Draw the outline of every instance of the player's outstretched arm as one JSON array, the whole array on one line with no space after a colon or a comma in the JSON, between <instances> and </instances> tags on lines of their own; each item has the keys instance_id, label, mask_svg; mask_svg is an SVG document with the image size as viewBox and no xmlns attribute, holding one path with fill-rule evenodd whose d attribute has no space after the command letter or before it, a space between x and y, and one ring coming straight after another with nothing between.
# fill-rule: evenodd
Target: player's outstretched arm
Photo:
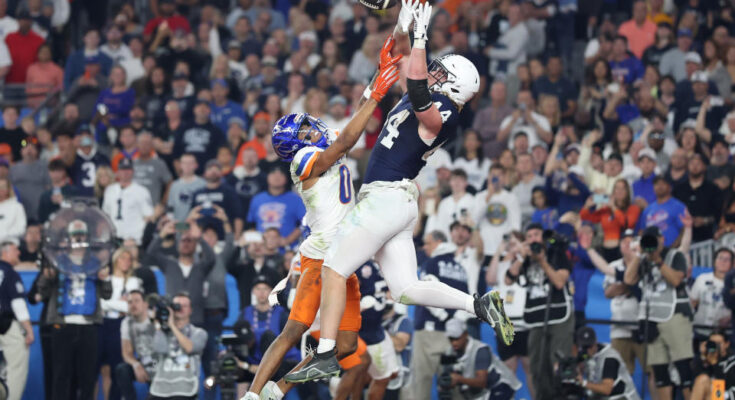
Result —
<instances>
[{"instance_id":1,"label":"player's outstretched arm","mask_svg":"<svg viewBox=\"0 0 735 400\"><path fill-rule=\"evenodd\" d=\"M419 123L419 134L421 138L429 140L434 139L442 128L442 119L438 108L434 107L428 84L428 72L425 47L427 39L427 31L431 16L432 7L429 3L419 4L413 12L414 18L414 44L408 61L407 84L408 97Z\"/></svg>"},{"instance_id":2,"label":"player's outstretched arm","mask_svg":"<svg viewBox=\"0 0 735 400\"><path fill-rule=\"evenodd\" d=\"M375 81L373 90L368 101L361 106L335 141L325 150L321 153L316 161L311 173L311 177L317 177L327 170L350 150L355 144L364 130L367 123L379 103L393 84L398 80L399 76L398 70L395 65L391 65L386 69L381 71Z\"/></svg>"}]
</instances>

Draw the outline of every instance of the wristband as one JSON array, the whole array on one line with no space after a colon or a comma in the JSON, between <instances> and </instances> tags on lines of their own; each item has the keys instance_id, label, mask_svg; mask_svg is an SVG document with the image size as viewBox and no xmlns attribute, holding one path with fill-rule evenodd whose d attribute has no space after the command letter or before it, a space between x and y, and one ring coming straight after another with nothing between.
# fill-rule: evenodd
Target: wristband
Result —
<instances>
[{"instance_id":1,"label":"wristband","mask_svg":"<svg viewBox=\"0 0 735 400\"><path fill-rule=\"evenodd\" d=\"M425 49L426 40L424 39L414 39L413 46L413 48L418 49Z\"/></svg>"},{"instance_id":2,"label":"wristband","mask_svg":"<svg viewBox=\"0 0 735 400\"><path fill-rule=\"evenodd\" d=\"M370 99L371 97L372 91L368 85L363 92L362 96L366 99Z\"/></svg>"}]
</instances>

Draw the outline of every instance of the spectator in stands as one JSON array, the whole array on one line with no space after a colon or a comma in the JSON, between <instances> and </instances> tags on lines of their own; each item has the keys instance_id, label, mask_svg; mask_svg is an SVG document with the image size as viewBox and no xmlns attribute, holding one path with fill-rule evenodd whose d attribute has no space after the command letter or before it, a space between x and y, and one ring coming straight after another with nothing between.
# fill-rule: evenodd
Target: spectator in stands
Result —
<instances>
[{"instance_id":1,"label":"spectator in stands","mask_svg":"<svg viewBox=\"0 0 735 400\"><path fill-rule=\"evenodd\" d=\"M645 204L646 206L656 201L656 197L654 191L653 181L656 176L657 161L655 152L649 148L643 148L638 153L638 161L637 165L641 172L641 177L634 181L632 185L634 202L640 207Z\"/></svg>"},{"instance_id":2,"label":"spectator in stands","mask_svg":"<svg viewBox=\"0 0 735 400\"><path fill-rule=\"evenodd\" d=\"M21 150L28 138L26 133L20 128L19 111L17 107L12 105L7 105L3 108L2 115L3 125L0 129L0 143L8 144L12 152L12 159L8 159L9 162L16 162L21 160Z\"/></svg>"},{"instance_id":3,"label":"spectator in stands","mask_svg":"<svg viewBox=\"0 0 735 400\"><path fill-rule=\"evenodd\" d=\"M655 42L648 47L644 52L640 60L646 65L652 65L658 69L661 60L664 54L675 46L673 42L674 37L671 24L667 22L662 22L657 24L655 35Z\"/></svg>"},{"instance_id":4,"label":"spectator in stands","mask_svg":"<svg viewBox=\"0 0 735 400\"><path fill-rule=\"evenodd\" d=\"M97 129L103 131L112 127L119 128L131 122L130 121L129 115L135 101L135 91L127 86L126 79L126 71L120 66L113 66L109 73L109 88L102 90L95 106L97 110L102 110L102 105L106 110L101 122L97 125Z\"/></svg>"},{"instance_id":5,"label":"spectator in stands","mask_svg":"<svg viewBox=\"0 0 735 400\"><path fill-rule=\"evenodd\" d=\"M178 162L179 168L179 178L172 183L169 189L167 204L168 209L172 212L174 221L184 221L188 215L191 208L193 193L205 187L206 181L195 174L197 167L197 161L195 156L186 152L180 158Z\"/></svg>"},{"instance_id":6,"label":"spectator in stands","mask_svg":"<svg viewBox=\"0 0 735 400\"><path fill-rule=\"evenodd\" d=\"M663 228L662 233L664 237L663 245L668 247L673 245L678 242L683 225L681 218L684 214L686 210L686 206L671 195L671 184L663 176L657 176L654 180L654 190L656 197L656 202L648 205L642 212L636 226L637 232L641 232L648 227L655 226L660 229Z\"/></svg>"},{"instance_id":7,"label":"spectator in stands","mask_svg":"<svg viewBox=\"0 0 735 400\"><path fill-rule=\"evenodd\" d=\"M25 233L19 247L20 251L20 255L19 258L21 263L31 263L35 264L39 261L41 253L42 233L42 224L37 220L29 219L27 225Z\"/></svg>"},{"instance_id":8,"label":"spectator in stands","mask_svg":"<svg viewBox=\"0 0 735 400\"><path fill-rule=\"evenodd\" d=\"M116 228L117 236L122 239L132 238L140 244L145 226L145 220L153 214L153 205L150 194L146 188L133 181L134 171L133 161L128 158L123 158L120 162L117 173L117 181L106 188L104 195L104 201L101 208L112 220Z\"/></svg>"},{"instance_id":9,"label":"spectator in stands","mask_svg":"<svg viewBox=\"0 0 735 400\"><path fill-rule=\"evenodd\" d=\"M625 269L624 284L640 286L643 296L650 296L651 306L639 307L638 318L644 320L643 324L650 324L646 329L650 336L644 339L648 346L647 362L653 371L657 388L657 395L663 399L671 398L673 390L669 372L669 366L672 362L679 374L679 385L685 397L689 396L693 379L690 363L693 356L692 347L692 325L690 321L692 311L686 289L686 274L688 267L685 255L677 249L666 246L664 233L655 225L651 225L642 232L642 236L656 237L657 247L652 249L642 248L647 254L644 267L635 261ZM650 272L645 277L642 268L650 268ZM661 180L656 181L657 186Z\"/></svg>"},{"instance_id":10,"label":"spectator in stands","mask_svg":"<svg viewBox=\"0 0 735 400\"><path fill-rule=\"evenodd\" d=\"M492 46L484 49L485 55L492 61L490 67L490 75L502 77L516 71L518 65L526 61L526 48L530 39L530 34L528 29L524 23L520 4L512 4L508 8L507 17L508 28L498 37L497 42L492 43Z\"/></svg>"},{"instance_id":11,"label":"spectator in stands","mask_svg":"<svg viewBox=\"0 0 735 400\"><path fill-rule=\"evenodd\" d=\"M301 235L300 222L306 212L303 204L295 193L288 191L287 178L280 168L272 168L267 175L267 190L256 195L251 201L247 217L247 222L254 225L258 231L263 232L267 229L274 227L278 229L282 238L281 246L291 245Z\"/></svg>"},{"instance_id":12,"label":"spectator in stands","mask_svg":"<svg viewBox=\"0 0 735 400\"><path fill-rule=\"evenodd\" d=\"M270 128L271 120L269 115L265 112L262 111L255 114L253 118L252 128L253 134L252 139L240 147L237 164L240 165L241 155L242 151L247 148L254 148L260 160L266 157L268 141L270 143Z\"/></svg>"},{"instance_id":13,"label":"spectator in stands","mask_svg":"<svg viewBox=\"0 0 735 400\"><path fill-rule=\"evenodd\" d=\"M503 235L512 231L521 229L521 208L520 203L516 196L505 188L508 183L503 175L503 168L498 164L493 164L490 169L487 181L487 189L477 194L471 215L482 239L485 256L493 256Z\"/></svg>"},{"instance_id":14,"label":"spectator in stands","mask_svg":"<svg viewBox=\"0 0 735 400\"><path fill-rule=\"evenodd\" d=\"M265 275L270 281L276 281L282 278L278 271L281 267L283 263L283 256L277 252L278 248L277 243L275 249L267 249L264 241L264 235L256 231L247 231L237 245L243 248L243 257L240 263L228 263L228 271L237 281L241 310L251 304L251 292L254 278L259 275ZM270 228L271 233L268 236L275 237L278 241L279 236L276 228ZM269 242L275 241L269 237Z\"/></svg>"},{"instance_id":15,"label":"spectator in stands","mask_svg":"<svg viewBox=\"0 0 735 400\"><path fill-rule=\"evenodd\" d=\"M70 198L77 195L77 191L73 186L69 184L66 167L61 159L55 159L48 163L48 172L51 183L51 189L45 191L41 196L39 203L38 217L40 222L44 223L48 221L49 217L59 209L61 204L65 198Z\"/></svg>"},{"instance_id":16,"label":"spectator in stands","mask_svg":"<svg viewBox=\"0 0 735 400\"><path fill-rule=\"evenodd\" d=\"M704 341L716 330L727 328L731 321L731 310L725 307L722 294L724 286L724 279L732 268L735 261L735 255L729 248L719 248L714 255L714 263L712 272L707 272L699 275L692 286L689 295L695 311L693 321L694 325L706 326L711 328L699 327L694 327L694 348L698 349L698 344Z\"/></svg>"},{"instance_id":17,"label":"spectator in stands","mask_svg":"<svg viewBox=\"0 0 735 400\"><path fill-rule=\"evenodd\" d=\"M16 197L9 178L4 177L0 179L0 241L5 240L13 240L17 241L24 235L26 227L26 215L23 207Z\"/></svg>"},{"instance_id":18,"label":"spectator in stands","mask_svg":"<svg viewBox=\"0 0 735 400\"><path fill-rule=\"evenodd\" d=\"M243 148L240 153L242 165L236 165L232 172L224 178L226 183L233 188L240 198L241 204L243 210L248 210L250 202L253 197L267 188L267 177L265 172L259 167L257 153L254 148Z\"/></svg>"},{"instance_id":19,"label":"spectator in stands","mask_svg":"<svg viewBox=\"0 0 735 400\"><path fill-rule=\"evenodd\" d=\"M676 47L669 50L662 55L659 65L659 71L662 76L671 75L678 82L683 80L688 77L686 66L687 61L692 62L696 61L694 56L689 57L693 41L693 34L691 29L682 27L678 29L677 36ZM701 57L698 63L701 64Z\"/></svg>"},{"instance_id":20,"label":"spectator in stands","mask_svg":"<svg viewBox=\"0 0 735 400\"><path fill-rule=\"evenodd\" d=\"M439 202L436 214L430 217L427 221L425 229L428 233L434 230L438 230L449 237L450 227L453 221L471 216L475 201L473 195L467 192L468 181L466 172L461 169L456 169L452 171L450 179L451 195L445 198Z\"/></svg>"},{"instance_id":21,"label":"spectator in stands","mask_svg":"<svg viewBox=\"0 0 735 400\"><path fill-rule=\"evenodd\" d=\"M466 129L463 134L463 144L460 153L453 163L453 169L463 169L467 175L468 183L471 187L470 191L475 193L481 189L486 179L491 161L484 152L484 146L478 131L471 129Z\"/></svg>"},{"instance_id":22,"label":"spectator in stands","mask_svg":"<svg viewBox=\"0 0 735 400\"><path fill-rule=\"evenodd\" d=\"M707 341L701 342L699 348L701 356L695 362L696 376L692 390L691 400L705 400L717 395L718 390L722 393L729 395L735 386L735 359L730 348L730 340L720 331L715 331L707 337Z\"/></svg>"},{"instance_id":23,"label":"spectator in stands","mask_svg":"<svg viewBox=\"0 0 735 400\"><path fill-rule=\"evenodd\" d=\"M193 154L197 160L197 175L203 174L205 166L209 160L215 158L217 150L225 141L224 135L210 120L211 111L209 102L202 100L197 100L194 109L194 119L193 123L188 125L179 136L175 136L174 143L173 154L175 158L179 158L185 153Z\"/></svg>"},{"instance_id":24,"label":"spectator in stands","mask_svg":"<svg viewBox=\"0 0 735 400\"><path fill-rule=\"evenodd\" d=\"M199 392L199 379L201 363L201 354L206 344L207 333L190 320L193 312L193 305L192 300L187 293L177 293L173 299L174 304L179 304L179 311L169 310L172 316L168 321L168 329L163 328L157 324L152 346L153 352L159 359L150 387L150 399L180 398L193 397Z\"/></svg>"},{"instance_id":25,"label":"spectator in stands","mask_svg":"<svg viewBox=\"0 0 735 400\"><path fill-rule=\"evenodd\" d=\"M123 41L122 33L119 27L113 24L107 30L105 34L106 40L105 44L100 47L100 51L106 55L112 60L113 64L120 64L124 61L133 57L133 54L128 46Z\"/></svg>"},{"instance_id":26,"label":"spectator in stands","mask_svg":"<svg viewBox=\"0 0 735 400\"><path fill-rule=\"evenodd\" d=\"M636 226L641 210L637 205L631 203L630 187L627 181L620 179L616 181L611 196L604 196L594 195L588 198L584 208L580 212L580 216L583 220L598 224L602 227L604 238L602 245L602 255L608 263L621 257L619 252L621 234L628 229L632 229Z\"/></svg>"},{"instance_id":27,"label":"spectator in stands","mask_svg":"<svg viewBox=\"0 0 735 400\"><path fill-rule=\"evenodd\" d=\"M90 59L94 59L99 65L101 69L101 73L106 76L110 72L113 62L110 58L99 49L100 37L99 31L94 28L90 28L84 35L84 48L74 51L68 58L64 70L64 89L69 90L74 82L80 77L88 71L87 65Z\"/></svg>"},{"instance_id":28,"label":"spectator in stands","mask_svg":"<svg viewBox=\"0 0 735 400\"><path fill-rule=\"evenodd\" d=\"M498 137L508 137L508 148L513 148L513 142L516 135L520 132L524 132L528 138L528 144L529 148L533 147L537 142L542 141L546 143L550 143L552 139L553 135L550 122L546 117L534 111L535 109L535 103L531 90L523 90L519 92L516 101L517 105L513 113L505 118L500 125L500 129L498 133Z\"/></svg>"},{"instance_id":29,"label":"spectator in stands","mask_svg":"<svg viewBox=\"0 0 735 400\"><path fill-rule=\"evenodd\" d=\"M557 225L559 216L556 208L548 204L547 195L544 186L538 186L533 188L532 193L532 201L534 209L530 222L534 223L541 224L544 230L553 229Z\"/></svg>"},{"instance_id":30,"label":"spectator in stands","mask_svg":"<svg viewBox=\"0 0 735 400\"><path fill-rule=\"evenodd\" d=\"M26 82L26 74L29 66L37 61L37 55L39 47L44 43L44 39L40 36L31 30L32 22L31 16L27 10L21 10L17 13L18 29L16 32L6 34L4 39L12 60L12 64L8 73L5 77L5 82L11 84L22 84Z\"/></svg>"},{"instance_id":31,"label":"spectator in stands","mask_svg":"<svg viewBox=\"0 0 735 400\"><path fill-rule=\"evenodd\" d=\"M25 85L26 83L26 97L29 107L36 108L43 103L47 96L62 88L63 84L63 76L64 72L57 64L52 61L52 53L49 44L43 44L38 48L37 61L30 65L27 71Z\"/></svg>"},{"instance_id":32,"label":"spectator in stands","mask_svg":"<svg viewBox=\"0 0 735 400\"><path fill-rule=\"evenodd\" d=\"M516 170L518 174L518 180L513 187L511 192L515 195L519 202L521 210L521 215L522 221L529 221L534 211L532 203L532 189L538 186L542 186L545 182L543 178L534 171L533 166L533 156L529 153L517 155Z\"/></svg>"},{"instance_id":33,"label":"spectator in stands","mask_svg":"<svg viewBox=\"0 0 735 400\"><path fill-rule=\"evenodd\" d=\"M158 205L164 200L163 197L167 190L173 178L166 164L162 159L158 157L154 149L154 138L152 133L148 131L141 131L137 137L137 142L138 156L134 161L134 181L144 187L149 191L153 204Z\"/></svg>"},{"instance_id":34,"label":"spectator in stands","mask_svg":"<svg viewBox=\"0 0 735 400\"><path fill-rule=\"evenodd\" d=\"M218 127L221 132L227 132L232 119L239 119L243 124L248 120L241 106L228 98L230 90L228 81L220 78L212 80L210 85L213 101L211 107L212 111L211 116L212 123Z\"/></svg>"},{"instance_id":35,"label":"spectator in stands","mask_svg":"<svg viewBox=\"0 0 735 400\"><path fill-rule=\"evenodd\" d=\"M152 345L155 332L155 327L148 314L148 304L142 290L133 290L127 294L128 313L120 325L120 335L123 362L116 366L115 375L122 399L135 399L136 395L133 382L137 382L149 384L155 372L156 361L154 357Z\"/></svg>"},{"instance_id":36,"label":"spectator in stands","mask_svg":"<svg viewBox=\"0 0 735 400\"><path fill-rule=\"evenodd\" d=\"M4 277L0 283L0 306L3 311L0 315L0 346L2 346L6 372L7 392L7 399L21 400L25 388L29 365L30 347L34 340L34 334L31 324L23 286L19 274L12 268L20 262L19 258L20 252L17 245L17 240L13 241L4 240L0 245L0 271Z\"/></svg>"},{"instance_id":37,"label":"spectator in stands","mask_svg":"<svg viewBox=\"0 0 735 400\"><path fill-rule=\"evenodd\" d=\"M110 165L110 160L98 150L91 127L86 124L82 124L76 132L74 145L77 149L72 163L68 170L71 175L70 177L76 188L79 195L89 197L94 196L94 187L98 169L102 167Z\"/></svg>"},{"instance_id":38,"label":"spectator in stands","mask_svg":"<svg viewBox=\"0 0 735 400\"><path fill-rule=\"evenodd\" d=\"M456 314L455 310L420 306L416 308L414 316L414 348L411 366L413 377L411 390L415 399L431 398L431 385L434 375L438 373L440 365L440 355L448 351L450 347L444 336L446 323ZM448 243L445 235L437 230L429 233L424 237L424 251L430 258L421 266L419 274L422 280L437 280L462 291L468 292L467 273L455 257L456 247L452 244Z\"/></svg>"},{"instance_id":39,"label":"spectator in stands","mask_svg":"<svg viewBox=\"0 0 735 400\"><path fill-rule=\"evenodd\" d=\"M105 111L95 109L95 105L103 89L107 87L108 80L107 76L101 69L101 55L96 55L83 58L84 71L64 89L67 91L67 100L77 104L80 111L79 116L81 121L88 121L95 116L95 120L91 121L95 126L98 119L105 123L105 115L99 111Z\"/></svg>"},{"instance_id":40,"label":"spectator in stands","mask_svg":"<svg viewBox=\"0 0 735 400\"><path fill-rule=\"evenodd\" d=\"M729 150L729 145L723 138L715 138L712 142L710 164L707 168L707 174L706 179L714 183L720 190L725 191L729 189L734 181L735 183L735 164L729 162L730 157Z\"/></svg>"},{"instance_id":41,"label":"spectator in stands","mask_svg":"<svg viewBox=\"0 0 735 400\"><path fill-rule=\"evenodd\" d=\"M537 99L542 94L550 95L556 97L561 110L561 117L566 121L571 121L577 109L577 100L578 94L574 85L571 81L562 75L563 67L561 57L557 56L551 56L547 61L547 74L535 80L532 86L534 95Z\"/></svg>"},{"instance_id":42,"label":"spectator in stands","mask_svg":"<svg viewBox=\"0 0 735 400\"><path fill-rule=\"evenodd\" d=\"M628 41L626 37L618 35L614 40L612 50L611 60L609 62L613 81L622 84L630 85L638 80L643 78L644 68L642 64L635 56L629 55L628 50ZM626 88L620 88L621 91Z\"/></svg>"},{"instance_id":43,"label":"spectator in stands","mask_svg":"<svg viewBox=\"0 0 735 400\"><path fill-rule=\"evenodd\" d=\"M705 240L712 239L717 223L720 219L722 208L723 197L719 188L705 177L707 165L705 158L699 153L694 153L689 157L688 166L688 180L684 183L675 186L673 192L673 196L682 202L694 219L693 242L700 242Z\"/></svg>"},{"instance_id":44,"label":"spectator in stands","mask_svg":"<svg viewBox=\"0 0 735 400\"><path fill-rule=\"evenodd\" d=\"M167 221L161 228L158 234L151 243L146 251L147 264L158 266L166 278L166 293L178 293L186 290L190 299L189 312L192 322L201 326L204 321L204 284L206 277L213 268L215 261L215 257L211 247L201 237L201 230L194 220L190 220L188 224L188 229L177 229L177 224L173 221ZM195 254L198 246L201 250L200 254Z\"/></svg>"},{"instance_id":45,"label":"spectator in stands","mask_svg":"<svg viewBox=\"0 0 735 400\"><path fill-rule=\"evenodd\" d=\"M232 226L233 234L238 238L243 230L244 224L244 220L237 196L233 189L224 183L222 177L222 165L216 160L209 160L206 165L204 176L206 183L204 187L192 193L191 198L191 208L198 210L197 220L200 225L205 226L212 225L217 231L220 238L224 238L224 231L221 220L216 216L217 210L214 205L223 208Z\"/></svg>"},{"instance_id":46,"label":"spectator in stands","mask_svg":"<svg viewBox=\"0 0 735 400\"><path fill-rule=\"evenodd\" d=\"M657 28L653 22L647 18L647 3L642 0L638 0L633 3L632 12L632 19L621 24L617 32L626 38L629 45L629 49L638 59L642 59L644 52L649 46L653 45Z\"/></svg>"},{"instance_id":47,"label":"spectator in stands","mask_svg":"<svg viewBox=\"0 0 735 400\"><path fill-rule=\"evenodd\" d=\"M473 124L473 128L478 134L481 139L482 150L485 156L492 159L497 158L502 150L507 149L509 130L504 130L505 136L500 135L501 130L500 127L501 123L513 112L513 109L508 103L506 84L502 81L497 80L492 83L490 90L490 102L487 107L481 109L476 113Z\"/></svg>"},{"instance_id":48,"label":"spectator in stands","mask_svg":"<svg viewBox=\"0 0 735 400\"><path fill-rule=\"evenodd\" d=\"M158 7L157 14L158 16L148 21L143 31L144 42L149 43L153 37L154 31L157 35L161 35L163 31L167 36L180 30L187 34L191 32L189 21L184 17L177 13L175 2L172 0L162 0L157 3Z\"/></svg>"},{"instance_id":49,"label":"spectator in stands","mask_svg":"<svg viewBox=\"0 0 735 400\"><path fill-rule=\"evenodd\" d=\"M669 167L664 176L672 185L674 187L684 183L688 180L688 157L684 149L676 147L672 154L671 152Z\"/></svg>"},{"instance_id":50,"label":"spectator in stands","mask_svg":"<svg viewBox=\"0 0 735 400\"><path fill-rule=\"evenodd\" d=\"M101 166L97 171L94 186L94 197L98 205L104 204L104 195L106 188L115 182L115 174L109 166Z\"/></svg>"},{"instance_id":51,"label":"spectator in stands","mask_svg":"<svg viewBox=\"0 0 735 400\"><path fill-rule=\"evenodd\" d=\"M44 191L50 188L51 184L47 168L47 162L38 159L38 146L36 142L28 140L21 151L22 159L20 162L14 164L10 169L10 179L14 188L17 192L25 210L26 216L30 219L38 219L38 211L41 197Z\"/></svg>"},{"instance_id":52,"label":"spectator in stands","mask_svg":"<svg viewBox=\"0 0 735 400\"><path fill-rule=\"evenodd\" d=\"M128 311L128 298L131 292L142 289L142 281L133 275L133 254L125 248L119 248L112 254L112 273L110 279L112 287L112 294L110 298L101 301L101 306L104 313L103 323L100 328L98 362L102 384L103 392L106 397L118 398L120 394L120 388L115 379L115 368L123 361L121 351L121 324L124 316Z\"/></svg>"}]
</instances>

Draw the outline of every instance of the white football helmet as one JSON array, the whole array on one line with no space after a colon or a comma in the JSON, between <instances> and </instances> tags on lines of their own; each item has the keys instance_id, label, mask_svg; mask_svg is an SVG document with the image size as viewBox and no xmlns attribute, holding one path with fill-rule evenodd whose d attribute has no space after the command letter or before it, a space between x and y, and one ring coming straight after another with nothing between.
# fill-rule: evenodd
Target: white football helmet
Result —
<instances>
[{"instance_id":1,"label":"white football helmet","mask_svg":"<svg viewBox=\"0 0 735 400\"><path fill-rule=\"evenodd\" d=\"M475 66L465 57L455 54L447 54L432 61L428 68L428 73L437 80L429 89L446 95L459 106L463 105L473 97L478 92L480 84L479 78L479 74Z\"/></svg>"}]
</instances>

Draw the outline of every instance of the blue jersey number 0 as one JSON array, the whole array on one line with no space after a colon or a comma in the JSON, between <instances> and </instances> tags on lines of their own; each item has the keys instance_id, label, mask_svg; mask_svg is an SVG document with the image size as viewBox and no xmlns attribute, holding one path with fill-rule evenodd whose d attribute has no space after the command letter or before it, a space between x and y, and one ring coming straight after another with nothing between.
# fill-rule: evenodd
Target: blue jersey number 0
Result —
<instances>
[{"instance_id":1,"label":"blue jersey number 0","mask_svg":"<svg viewBox=\"0 0 735 400\"><path fill-rule=\"evenodd\" d=\"M346 165L342 165L339 169L340 179L340 199L341 203L346 204L350 203L352 198L352 187L350 173L349 169Z\"/></svg>"}]
</instances>

